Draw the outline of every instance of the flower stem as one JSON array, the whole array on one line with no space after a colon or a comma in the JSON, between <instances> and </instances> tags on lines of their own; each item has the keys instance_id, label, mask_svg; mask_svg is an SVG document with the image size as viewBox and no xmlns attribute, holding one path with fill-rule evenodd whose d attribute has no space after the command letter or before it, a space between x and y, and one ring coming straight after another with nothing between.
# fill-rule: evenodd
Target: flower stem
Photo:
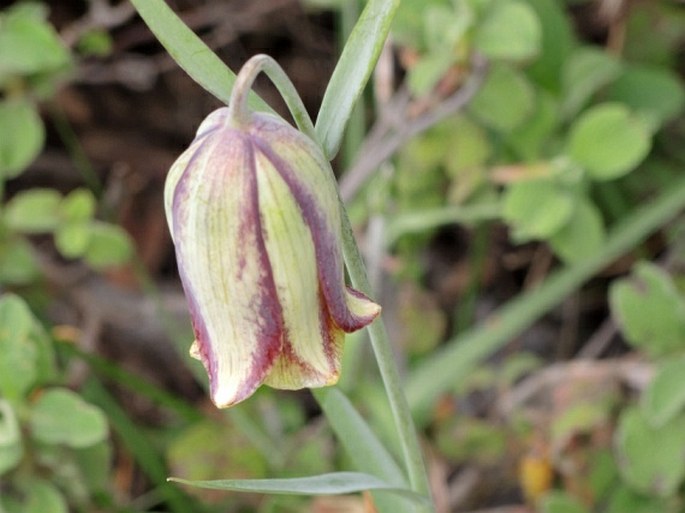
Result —
<instances>
[{"instance_id":1,"label":"flower stem","mask_svg":"<svg viewBox=\"0 0 685 513\"><path fill-rule=\"evenodd\" d=\"M284 100L298 128L313 140L318 142L313 123L296 89L287 75L274 59L264 54L258 54L249 59L239 71L232 92L229 106L231 113L230 118L236 125L245 125L250 119L252 110L248 107L248 98L254 82L259 73L264 72L276 87Z\"/></svg>"},{"instance_id":2,"label":"flower stem","mask_svg":"<svg viewBox=\"0 0 685 513\"><path fill-rule=\"evenodd\" d=\"M368 327L371 342L388 399L399 438L411 488L430 499L431 495L427 474L416 430L403 389L400 377L384 323L381 316ZM341 201L341 207L343 211L343 246L344 256L352 285L357 289L366 294L371 293L369 280L347 215Z\"/></svg>"}]
</instances>

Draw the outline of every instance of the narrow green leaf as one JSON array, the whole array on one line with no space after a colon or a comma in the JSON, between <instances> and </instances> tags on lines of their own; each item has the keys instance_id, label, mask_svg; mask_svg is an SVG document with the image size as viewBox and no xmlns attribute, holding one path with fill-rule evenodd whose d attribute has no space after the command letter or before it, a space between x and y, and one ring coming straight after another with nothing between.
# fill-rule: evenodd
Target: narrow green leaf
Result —
<instances>
[{"instance_id":1,"label":"narrow green leaf","mask_svg":"<svg viewBox=\"0 0 685 513\"><path fill-rule=\"evenodd\" d=\"M384 44L395 12L399 4L399 0L370 0L364 9L344 48L325 93L316 123L316 130L326 155L330 160L334 157L340 146L346 124L357 101L368 81Z\"/></svg>"},{"instance_id":2,"label":"narrow green leaf","mask_svg":"<svg viewBox=\"0 0 685 513\"><path fill-rule=\"evenodd\" d=\"M357 468L381 477L386 481L396 486L403 486L407 483L402 472L394 459L344 394L338 388L313 389L312 391L330 424Z\"/></svg>"},{"instance_id":3,"label":"narrow green leaf","mask_svg":"<svg viewBox=\"0 0 685 513\"><path fill-rule=\"evenodd\" d=\"M232 88L235 81L235 75L219 58L216 54L199 39L167 5L163 0L131 0L131 2L150 29L166 49L171 56L188 75L205 89L224 103L228 104ZM257 94L251 93L249 105L258 110L273 111ZM226 15L230 14L227 10Z\"/></svg>"},{"instance_id":4,"label":"narrow green leaf","mask_svg":"<svg viewBox=\"0 0 685 513\"><path fill-rule=\"evenodd\" d=\"M331 495L355 493L370 490L382 490L398 494L411 499L416 503L425 503L426 499L420 495L406 488L399 488L369 474L354 472L336 472L307 477L276 479L191 481L176 478L169 478L170 481L197 487L211 489L244 492L257 492L275 494L298 495Z\"/></svg>"},{"instance_id":5,"label":"narrow green leaf","mask_svg":"<svg viewBox=\"0 0 685 513\"><path fill-rule=\"evenodd\" d=\"M35 106L31 102L22 100L6 100L0 102L0 179L14 178L20 174L41 151L45 137L45 131L44 126Z\"/></svg>"}]
</instances>

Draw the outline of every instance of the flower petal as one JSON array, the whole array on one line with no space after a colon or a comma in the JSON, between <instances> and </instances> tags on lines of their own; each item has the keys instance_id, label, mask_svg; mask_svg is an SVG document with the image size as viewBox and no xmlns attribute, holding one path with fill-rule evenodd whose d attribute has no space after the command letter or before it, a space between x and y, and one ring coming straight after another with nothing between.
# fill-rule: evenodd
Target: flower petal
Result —
<instances>
[{"instance_id":1,"label":"flower petal","mask_svg":"<svg viewBox=\"0 0 685 513\"><path fill-rule=\"evenodd\" d=\"M343 339L342 332L334 326L330 327L326 317L327 313L322 307L319 286L315 250L310 229L303 218L301 211L284 180L267 157L258 152L256 156L259 200L265 243L273 274L279 301L282 308L285 331L284 343L281 355L265 382L273 387L291 389L326 385L336 381L339 373L339 362Z\"/></svg>"},{"instance_id":2,"label":"flower petal","mask_svg":"<svg viewBox=\"0 0 685 513\"><path fill-rule=\"evenodd\" d=\"M178 265L191 312L196 339L196 350L209 373L211 398L220 407L232 405L251 395L264 379L281 350L283 331L282 316L263 240L257 195L256 174L252 145L241 132L224 127L203 142L201 150L188 159L187 167L178 180L172 199L172 224L174 228Z\"/></svg>"}]
</instances>

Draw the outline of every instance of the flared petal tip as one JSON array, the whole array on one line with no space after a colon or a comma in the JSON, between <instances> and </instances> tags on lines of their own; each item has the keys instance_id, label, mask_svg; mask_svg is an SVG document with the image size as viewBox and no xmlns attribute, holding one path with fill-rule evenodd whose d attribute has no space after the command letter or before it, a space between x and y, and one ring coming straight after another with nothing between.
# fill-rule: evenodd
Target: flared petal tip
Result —
<instances>
[{"instance_id":1,"label":"flared petal tip","mask_svg":"<svg viewBox=\"0 0 685 513\"><path fill-rule=\"evenodd\" d=\"M347 306L351 314L352 322L348 325L340 327L345 331L349 333L360 329L372 323L376 317L380 315L382 307L357 290L347 287L347 291L346 298Z\"/></svg>"}]
</instances>

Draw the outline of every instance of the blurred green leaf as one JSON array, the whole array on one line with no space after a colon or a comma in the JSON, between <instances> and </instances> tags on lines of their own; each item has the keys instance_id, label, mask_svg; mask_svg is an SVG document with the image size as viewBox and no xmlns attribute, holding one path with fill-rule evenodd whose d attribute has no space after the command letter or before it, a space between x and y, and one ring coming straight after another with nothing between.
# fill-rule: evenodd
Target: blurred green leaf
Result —
<instances>
[{"instance_id":1,"label":"blurred green leaf","mask_svg":"<svg viewBox=\"0 0 685 513\"><path fill-rule=\"evenodd\" d=\"M432 52L420 57L419 61L410 69L408 77L408 85L411 92L417 96L422 96L428 94L436 85L444 75L455 62L455 56L453 51L449 48L442 48L441 50Z\"/></svg>"},{"instance_id":2,"label":"blurred green leaf","mask_svg":"<svg viewBox=\"0 0 685 513\"><path fill-rule=\"evenodd\" d=\"M658 428L664 425L685 409L685 380L683 376L685 372L685 356L676 359L663 362L652 381L648 386L641 397L641 405L644 416L653 427Z\"/></svg>"},{"instance_id":3,"label":"blurred green leaf","mask_svg":"<svg viewBox=\"0 0 685 513\"><path fill-rule=\"evenodd\" d=\"M84 257L88 264L98 269L114 266L121 265L129 261L133 254L133 246L130 238L127 233L119 226L98 222L94 222L89 225L89 242L84 254Z\"/></svg>"},{"instance_id":4,"label":"blurred green leaf","mask_svg":"<svg viewBox=\"0 0 685 513\"><path fill-rule=\"evenodd\" d=\"M571 20L565 10L565 5L557 0L527 0L528 4L534 9L541 27L541 34L540 53L527 70L528 75L543 88L550 92L558 93L561 88L562 67L568 61L568 57L576 43Z\"/></svg>"},{"instance_id":5,"label":"blurred green leaf","mask_svg":"<svg viewBox=\"0 0 685 513\"><path fill-rule=\"evenodd\" d=\"M33 478L27 484L24 491L27 497L24 513L68 513L68 508L65 499L58 489L52 484L42 479Z\"/></svg>"},{"instance_id":6,"label":"blurred green leaf","mask_svg":"<svg viewBox=\"0 0 685 513\"><path fill-rule=\"evenodd\" d=\"M58 227L54 234L56 247L61 254L66 258L77 258L83 256L87 249L90 243L91 233L91 226L86 222L71 222L73 223L64 224Z\"/></svg>"},{"instance_id":7,"label":"blurred green leaf","mask_svg":"<svg viewBox=\"0 0 685 513\"><path fill-rule=\"evenodd\" d=\"M555 253L566 263L572 263L581 261L596 253L600 250L605 241L606 235L601 213L593 203L586 199L581 199L575 206L573 214L565 225L551 236L549 242Z\"/></svg>"},{"instance_id":8,"label":"blurred green leaf","mask_svg":"<svg viewBox=\"0 0 685 513\"><path fill-rule=\"evenodd\" d=\"M32 162L42 149L45 136L43 123L33 104L24 100L5 100L0 102L0 179L7 179L16 177Z\"/></svg>"},{"instance_id":9,"label":"blurred green leaf","mask_svg":"<svg viewBox=\"0 0 685 513\"><path fill-rule=\"evenodd\" d=\"M632 488L639 492L665 497L673 495L681 484L685 475L685 460L683 456L685 449L685 415L680 415L659 428L653 428L638 408L634 407L623 410L616 433L616 451L621 475Z\"/></svg>"},{"instance_id":10,"label":"blurred green leaf","mask_svg":"<svg viewBox=\"0 0 685 513\"><path fill-rule=\"evenodd\" d=\"M112 447L108 439L87 447L73 449L72 453L76 466L79 471L79 484L84 485L89 492L95 493L108 491L111 477Z\"/></svg>"},{"instance_id":11,"label":"blurred green leaf","mask_svg":"<svg viewBox=\"0 0 685 513\"><path fill-rule=\"evenodd\" d=\"M565 62L562 78L562 113L566 119L572 119L588 103L592 96L619 76L621 72L621 63L614 57L608 53L598 48L585 46L577 48Z\"/></svg>"},{"instance_id":12,"label":"blurred green leaf","mask_svg":"<svg viewBox=\"0 0 685 513\"><path fill-rule=\"evenodd\" d=\"M175 478L169 480L192 486L221 490L247 492L256 492L276 494L311 495L332 495L353 493L370 490L382 490L400 495L418 504L425 504L427 499L406 488L401 488L391 485L372 475L356 472L337 472L308 477L281 479L192 481Z\"/></svg>"},{"instance_id":13,"label":"blurred green leaf","mask_svg":"<svg viewBox=\"0 0 685 513\"><path fill-rule=\"evenodd\" d=\"M485 56L493 59L512 60L522 60L531 59L539 52L541 40L541 28L540 23L534 10L524 2L519 0L502 0L495 2L491 2L484 19L476 26L473 44L475 48Z\"/></svg>"},{"instance_id":14,"label":"blurred green leaf","mask_svg":"<svg viewBox=\"0 0 685 513\"><path fill-rule=\"evenodd\" d=\"M104 440L108 433L107 421L103 412L98 408L86 402L75 392L62 388L52 388L42 393L32 406L30 414L30 426L32 436L38 441L48 444L62 444L76 448L88 447Z\"/></svg>"},{"instance_id":15,"label":"blurred green leaf","mask_svg":"<svg viewBox=\"0 0 685 513\"><path fill-rule=\"evenodd\" d=\"M512 237L517 241L523 242L532 239L545 239L551 236L561 229L570 219L574 211L576 201L571 191L552 180L544 179L517 182L510 185L504 194L502 215L504 219L513 229Z\"/></svg>"},{"instance_id":16,"label":"blurred green leaf","mask_svg":"<svg viewBox=\"0 0 685 513\"><path fill-rule=\"evenodd\" d=\"M606 513L674 513L681 510L668 505L663 499L638 493L626 485L620 485L609 499L608 504L606 509Z\"/></svg>"},{"instance_id":17,"label":"blurred green leaf","mask_svg":"<svg viewBox=\"0 0 685 513\"><path fill-rule=\"evenodd\" d=\"M515 129L509 136L507 141L515 150L525 162L533 162L550 156L544 151L555 139L553 135L560 119L559 105L557 100L550 94L540 90L537 95L534 110L526 122Z\"/></svg>"},{"instance_id":18,"label":"blurred green leaf","mask_svg":"<svg viewBox=\"0 0 685 513\"><path fill-rule=\"evenodd\" d=\"M62 197L58 191L48 188L33 188L18 193L7 203L5 211L4 220L8 227L16 231L30 234L50 232L59 224L59 210Z\"/></svg>"},{"instance_id":19,"label":"blurred green leaf","mask_svg":"<svg viewBox=\"0 0 685 513\"><path fill-rule=\"evenodd\" d=\"M60 215L66 222L79 221L86 221L91 219L95 212L96 204L96 200L92 192L86 189L78 188L66 195L60 205Z\"/></svg>"},{"instance_id":20,"label":"blurred green leaf","mask_svg":"<svg viewBox=\"0 0 685 513\"><path fill-rule=\"evenodd\" d=\"M26 8L22 6L16 6L5 14L0 14L0 85L11 76L53 71L66 66L70 60L70 54L51 25L43 17L42 9Z\"/></svg>"},{"instance_id":21,"label":"blurred green leaf","mask_svg":"<svg viewBox=\"0 0 685 513\"><path fill-rule=\"evenodd\" d=\"M651 263L643 262L635 265L632 278L615 281L610 288L609 297L612 312L628 342L654 356L666 355L685 349L685 302L678 292L668 274Z\"/></svg>"},{"instance_id":22,"label":"blurred green leaf","mask_svg":"<svg viewBox=\"0 0 685 513\"><path fill-rule=\"evenodd\" d=\"M651 138L643 123L621 104L603 103L590 109L577 119L572 126L568 138L567 149L569 156L587 170L591 177L597 180L610 180L623 176L637 166L649 153L651 146Z\"/></svg>"},{"instance_id":23,"label":"blurred green leaf","mask_svg":"<svg viewBox=\"0 0 685 513\"><path fill-rule=\"evenodd\" d=\"M1 395L11 400L16 400L22 397L33 385L37 376L37 368L38 350L31 337L34 320L30 311L22 299L11 294L0 296L0 359L0 391Z\"/></svg>"},{"instance_id":24,"label":"blurred green leaf","mask_svg":"<svg viewBox=\"0 0 685 513\"><path fill-rule=\"evenodd\" d=\"M590 513L578 499L564 492L558 491L552 491L544 496L541 501L541 513Z\"/></svg>"},{"instance_id":25,"label":"blurred green leaf","mask_svg":"<svg viewBox=\"0 0 685 513\"><path fill-rule=\"evenodd\" d=\"M80 53L86 56L106 57L112 52L113 44L112 38L109 33L103 30L91 30L82 35L77 44L77 48Z\"/></svg>"},{"instance_id":26,"label":"blurred green leaf","mask_svg":"<svg viewBox=\"0 0 685 513\"><path fill-rule=\"evenodd\" d=\"M34 280L39 274L39 269L30 245L24 238L18 236L8 238L5 240L0 239L0 284L4 284L17 285L26 284Z\"/></svg>"},{"instance_id":27,"label":"blurred green leaf","mask_svg":"<svg viewBox=\"0 0 685 513\"><path fill-rule=\"evenodd\" d=\"M608 91L607 99L625 104L633 111L646 113L654 117L658 125L675 118L682 113L685 102L685 91L679 77L670 71L662 68L641 66L632 66L627 68L610 87Z\"/></svg>"},{"instance_id":28,"label":"blurred green leaf","mask_svg":"<svg viewBox=\"0 0 685 513\"><path fill-rule=\"evenodd\" d=\"M16 467L22 458L23 450L20 427L11 403L5 400L0 398L0 476L10 470Z\"/></svg>"},{"instance_id":29,"label":"blurred green leaf","mask_svg":"<svg viewBox=\"0 0 685 513\"><path fill-rule=\"evenodd\" d=\"M502 132L510 132L528 119L534 110L535 91L524 75L517 70L507 65L493 65L484 83L469 105L469 111L489 127Z\"/></svg>"}]
</instances>

